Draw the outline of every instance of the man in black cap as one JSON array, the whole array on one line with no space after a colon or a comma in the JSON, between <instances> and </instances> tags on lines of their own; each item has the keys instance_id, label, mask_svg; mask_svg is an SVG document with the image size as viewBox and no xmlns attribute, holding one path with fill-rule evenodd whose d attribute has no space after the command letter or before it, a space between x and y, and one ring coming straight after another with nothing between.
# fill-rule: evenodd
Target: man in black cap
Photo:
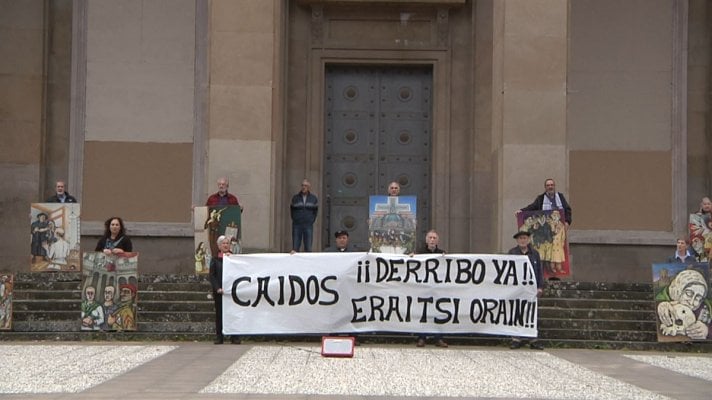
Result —
<instances>
[{"instance_id":1,"label":"man in black cap","mask_svg":"<svg viewBox=\"0 0 712 400\"><path fill-rule=\"evenodd\" d=\"M539 253L534 249L532 247L530 243L530 233L526 231L519 231L512 237L517 240L517 245L508 251L508 254L515 255L527 255L532 266L536 280L537 286L537 297L541 296L543 292L543 285L544 281L543 276L543 272ZM523 345L525 340L520 338L512 338L511 349L518 349ZM529 341L530 348L536 350L543 350L543 346L534 339Z\"/></svg>"},{"instance_id":2,"label":"man in black cap","mask_svg":"<svg viewBox=\"0 0 712 400\"><path fill-rule=\"evenodd\" d=\"M324 250L326 252L348 252L352 251L348 245L349 239L349 235L348 231L344 230L340 230L335 233L335 245L329 247Z\"/></svg>"}]
</instances>

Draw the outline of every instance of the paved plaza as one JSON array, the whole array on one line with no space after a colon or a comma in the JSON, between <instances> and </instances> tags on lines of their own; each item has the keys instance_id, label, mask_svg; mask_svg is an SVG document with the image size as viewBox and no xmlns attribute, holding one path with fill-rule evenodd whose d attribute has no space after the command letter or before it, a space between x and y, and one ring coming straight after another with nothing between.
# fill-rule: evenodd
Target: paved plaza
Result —
<instances>
[{"instance_id":1,"label":"paved plaza","mask_svg":"<svg viewBox=\"0 0 712 400\"><path fill-rule=\"evenodd\" d=\"M318 343L266 343L216 346L208 343L163 342L137 343L96 342L88 343L16 342L0 344L0 398L5 399L369 399L627 399L712 399L712 354L673 353L575 349L511 350L501 347L452 346L446 349L397 345L364 345L356 348L353 358L322 358Z\"/></svg>"}]
</instances>

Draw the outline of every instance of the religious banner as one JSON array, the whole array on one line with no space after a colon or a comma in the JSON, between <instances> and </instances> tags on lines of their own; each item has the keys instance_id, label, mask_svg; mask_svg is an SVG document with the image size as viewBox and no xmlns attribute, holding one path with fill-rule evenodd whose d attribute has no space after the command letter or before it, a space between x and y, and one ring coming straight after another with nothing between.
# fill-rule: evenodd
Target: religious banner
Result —
<instances>
[{"instance_id":1,"label":"religious banner","mask_svg":"<svg viewBox=\"0 0 712 400\"><path fill-rule=\"evenodd\" d=\"M416 240L417 196L370 196L369 207L369 237L371 252L378 253L410 254L415 252Z\"/></svg>"},{"instance_id":2,"label":"religious banner","mask_svg":"<svg viewBox=\"0 0 712 400\"><path fill-rule=\"evenodd\" d=\"M689 242L695 256L699 262L709 262L712 251L712 219L709 214L694 213L689 215L688 225L689 231Z\"/></svg>"},{"instance_id":3,"label":"religious banner","mask_svg":"<svg viewBox=\"0 0 712 400\"><path fill-rule=\"evenodd\" d=\"M568 240L564 210L562 209L549 210L523 211L517 215L517 222L518 230L530 232L531 236L531 246L538 251L540 255L545 279L552 277L568 277L571 273L570 269Z\"/></svg>"},{"instance_id":4,"label":"religious banner","mask_svg":"<svg viewBox=\"0 0 712 400\"><path fill-rule=\"evenodd\" d=\"M81 317L81 331L133 331L137 330L138 253L106 254L102 252L86 252L83 258L83 271Z\"/></svg>"},{"instance_id":5,"label":"religious banner","mask_svg":"<svg viewBox=\"0 0 712 400\"><path fill-rule=\"evenodd\" d=\"M0 273L0 330L12 330L12 306L13 296L14 276L10 273Z\"/></svg>"},{"instance_id":6,"label":"religious banner","mask_svg":"<svg viewBox=\"0 0 712 400\"><path fill-rule=\"evenodd\" d=\"M31 248L30 269L33 272L58 271L77 271L81 270L80 257L80 205L76 203L32 203L30 213Z\"/></svg>"},{"instance_id":7,"label":"religious banner","mask_svg":"<svg viewBox=\"0 0 712 400\"><path fill-rule=\"evenodd\" d=\"M251 335L262 334L316 334L370 332L433 333L472 333L537 337L537 288L532 268L526 256L468 254L403 256L394 254L360 253L298 253L294 254L259 254L226 256L223 262L223 334Z\"/></svg>"},{"instance_id":8,"label":"religious banner","mask_svg":"<svg viewBox=\"0 0 712 400\"><path fill-rule=\"evenodd\" d=\"M237 254L241 252L241 207L237 205L226 205L228 206L194 207L194 262L196 274L207 274L209 271L210 259L218 253L217 238L222 235L230 236L231 240L231 249L232 253Z\"/></svg>"},{"instance_id":9,"label":"religious banner","mask_svg":"<svg viewBox=\"0 0 712 400\"><path fill-rule=\"evenodd\" d=\"M712 296L709 290L710 276L708 263L702 263L688 265L681 263L662 263L652 265L653 279L653 286L655 293L657 333L658 341L665 342L678 342L694 340L712 340Z\"/></svg>"}]
</instances>

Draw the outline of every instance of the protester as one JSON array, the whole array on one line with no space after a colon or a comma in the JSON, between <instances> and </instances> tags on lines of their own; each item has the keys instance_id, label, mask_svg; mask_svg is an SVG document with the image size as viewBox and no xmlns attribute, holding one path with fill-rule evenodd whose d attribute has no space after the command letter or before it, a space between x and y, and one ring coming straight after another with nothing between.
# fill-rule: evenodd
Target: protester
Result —
<instances>
[{"instance_id":1,"label":"protester","mask_svg":"<svg viewBox=\"0 0 712 400\"><path fill-rule=\"evenodd\" d=\"M435 230L431 230L426 233L425 244L417 250L417 254L444 254L445 252L443 249L439 248L439 235ZM448 344L443 339L442 335L434 335L433 338L437 347L447 348ZM424 347L426 343L427 338L425 334L418 334L416 346L419 347Z\"/></svg>"},{"instance_id":2,"label":"protester","mask_svg":"<svg viewBox=\"0 0 712 400\"><path fill-rule=\"evenodd\" d=\"M323 251L328 252L348 252L353 250L349 248L349 235L348 231L344 230L340 230L335 233L335 245L327 248Z\"/></svg>"},{"instance_id":3,"label":"protester","mask_svg":"<svg viewBox=\"0 0 712 400\"><path fill-rule=\"evenodd\" d=\"M682 237L678 237L676 241L676 250L673 256L668 258L668 263L682 263L687 264L694 263L698 260L689 252L688 248L688 244L686 239Z\"/></svg>"},{"instance_id":4,"label":"protester","mask_svg":"<svg viewBox=\"0 0 712 400\"><path fill-rule=\"evenodd\" d=\"M99 240L94 251L103 251L106 255L115 254L119 254L133 251L132 242L125 232L125 226L123 220L118 217L111 217L104 222L105 230L103 235Z\"/></svg>"},{"instance_id":5,"label":"protester","mask_svg":"<svg viewBox=\"0 0 712 400\"><path fill-rule=\"evenodd\" d=\"M66 190L66 185L64 181L57 181L55 188L56 193L52 196L47 199L46 202L51 203L77 203L76 198L70 195Z\"/></svg>"},{"instance_id":6,"label":"protester","mask_svg":"<svg viewBox=\"0 0 712 400\"><path fill-rule=\"evenodd\" d=\"M210 195L206 202L206 206L231 205L240 205L238 199L235 195L228 193L229 183L228 179L225 177L220 177L217 181L218 190L215 194Z\"/></svg>"},{"instance_id":7,"label":"protester","mask_svg":"<svg viewBox=\"0 0 712 400\"><path fill-rule=\"evenodd\" d=\"M543 292L543 272L539 253L530 245L530 233L526 231L518 231L513 237L517 242L518 245L509 250L508 254L515 255L524 255L528 256L531 265L534 271L534 275L536 279L537 289L537 297L541 296ZM525 341L529 340L529 345L531 349L538 350L543 350L543 346L535 339L526 339L514 337L510 346L511 349L518 349L523 345Z\"/></svg>"},{"instance_id":8,"label":"protester","mask_svg":"<svg viewBox=\"0 0 712 400\"><path fill-rule=\"evenodd\" d=\"M703 215L705 215L709 217L712 217L712 199L711 201L709 197L703 197L700 204L700 207L697 213Z\"/></svg>"},{"instance_id":9,"label":"protester","mask_svg":"<svg viewBox=\"0 0 712 400\"><path fill-rule=\"evenodd\" d=\"M222 307L222 300L224 291L222 287L223 273L223 262L224 256L230 256L231 237L222 235L217 238L217 244L220 251L216 256L211 258L209 270L209 279L212 287L213 297L216 315L215 314L216 337L213 344L223 344L224 340L223 330ZM231 344L240 344L240 339L236 336L231 336Z\"/></svg>"},{"instance_id":10,"label":"protester","mask_svg":"<svg viewBox=\"0 0 712 400\"><path fill-rule=\"evenodd\" d=\"M300 192L296 194L292 197L290 208L290 213L292 221L292 240L293 244L292 251L299 251L303 241L305 253L312 251L313 229L313 225L316 219L318 210L318 197L310 192L311 186L310 181L303 179Z\"/></svg>"},{"instance_id":11,"label":"protester","mask_svg":"<svg viewBox=\"0 0 712 400\"><path fill-rule=\"evenodd\" d=\"M515 214L516 215L523 211L552 210L557 209L563 209L564 211L565 226L568 227L572 222L572 211L571 207L562 193L556 191L556 185L554 180L550 178L546 179L544 184L545 192L536 197L532 203L525 207L516 211Z\"/></svg>"},{"instance_id":12,"label":"protester","mask_svg":"<svg viewBox=\"0 0 712 400\"><path fill-rule=\"evenodd\" d=\"M399 196L401 188L399 183L395 181L394 181L389 184L388 191L388 195L391 196Z\"/></svg>"}]
</instances>

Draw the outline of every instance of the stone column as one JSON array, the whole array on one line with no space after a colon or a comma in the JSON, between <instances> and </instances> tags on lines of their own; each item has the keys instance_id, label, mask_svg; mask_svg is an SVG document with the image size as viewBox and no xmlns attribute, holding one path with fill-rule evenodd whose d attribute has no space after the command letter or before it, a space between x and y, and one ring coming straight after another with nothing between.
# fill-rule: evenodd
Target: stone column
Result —
<instances>
[{"instance_id":1,"label":"stone column","mask_svg":"<svg viewBox=\"0 0 712 400\"><path fill-rule=\"evenodd\" d=\"M543 192L543 183L546 178L555 178L558 191L567 193L566 98L567 45L567 0L504 0L493 2L493 84L492 101L493 163L498 187L496 235L500 238L499 248L503 250L512 246L511 236L516 230L514 211L532 202L535 196Z\"/></svg>"}]
</instances>

